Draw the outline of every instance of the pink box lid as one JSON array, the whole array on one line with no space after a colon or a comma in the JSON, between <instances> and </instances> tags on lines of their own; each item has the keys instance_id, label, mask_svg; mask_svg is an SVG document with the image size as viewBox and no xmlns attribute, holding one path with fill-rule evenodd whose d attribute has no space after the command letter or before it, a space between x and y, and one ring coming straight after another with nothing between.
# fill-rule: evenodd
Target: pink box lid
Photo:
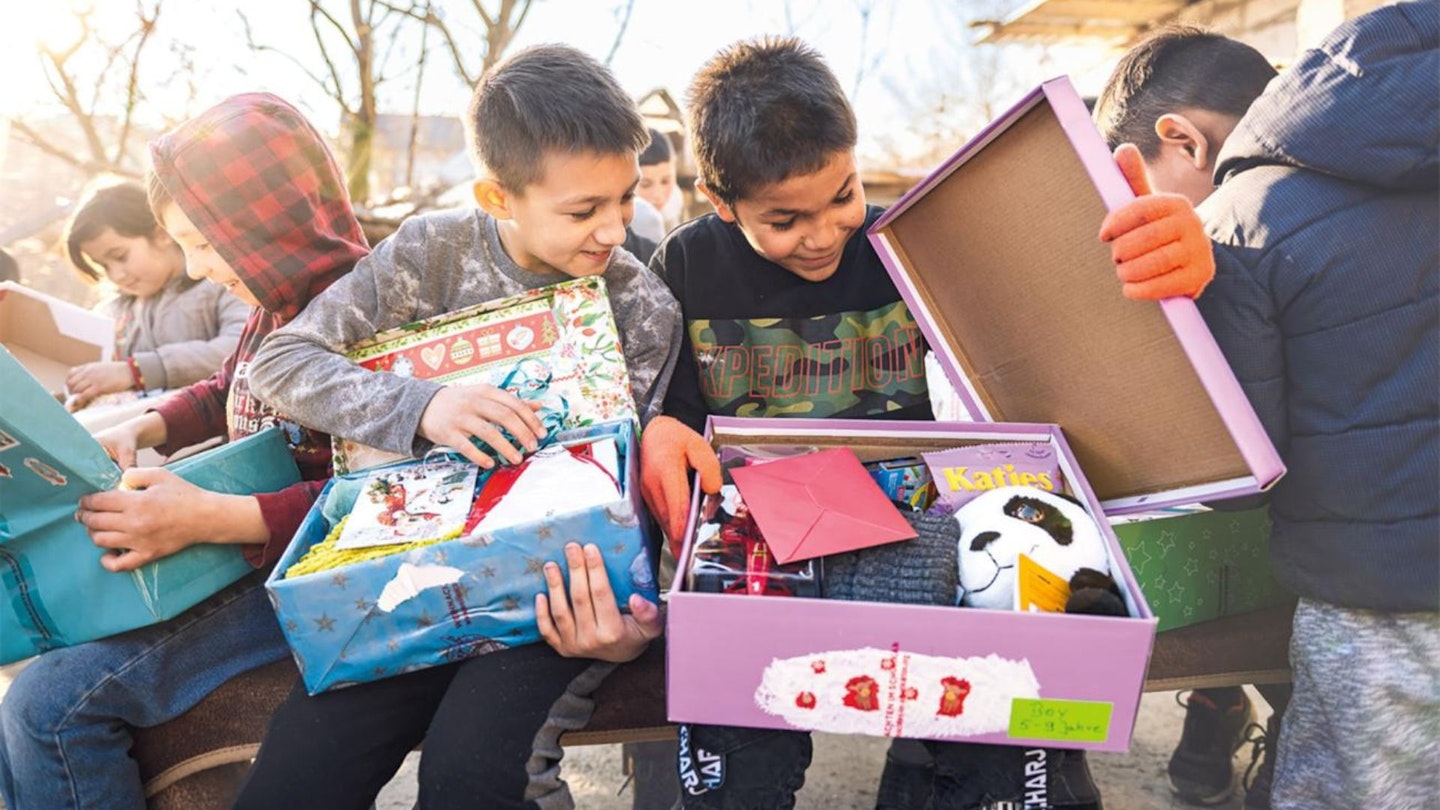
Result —
<instances>
[{"instance_id":1,"label":"pink box lid","mask_svg":"<svg viewBox=\"0 0 1440 810\"><path fill-rule=\"evenodd\" d=\"M1285 471L1281 460L1191 299L1131 303L1121 296L1108 248L1096 238L1103 215L1134 197L1067 76L1042 83L901 198L873 225L868 234L969 415L980 421L1056 423L1062 427L1109 515L1251 494L1271 486Z\"/></svg>"}]
</instances>

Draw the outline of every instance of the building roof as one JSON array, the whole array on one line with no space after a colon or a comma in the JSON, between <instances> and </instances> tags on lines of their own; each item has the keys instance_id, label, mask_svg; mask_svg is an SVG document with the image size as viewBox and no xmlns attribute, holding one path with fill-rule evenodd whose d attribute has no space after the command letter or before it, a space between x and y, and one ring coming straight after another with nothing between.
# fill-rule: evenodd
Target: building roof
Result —
<instances>
[{"instance_id":1,"label":"building roof","mask_svg":"<svg viewBox=\"0 0 1440 810\"><path fill-rule=\"evenodd\" d=\"M983 44L1039 43L1085 39L1122 42L1129 41L1158 21L1172 16L1193 0L1034 0L1002 20L975 22L974 27L988 29L976 42Z\"/></svg>"}]
</instances>

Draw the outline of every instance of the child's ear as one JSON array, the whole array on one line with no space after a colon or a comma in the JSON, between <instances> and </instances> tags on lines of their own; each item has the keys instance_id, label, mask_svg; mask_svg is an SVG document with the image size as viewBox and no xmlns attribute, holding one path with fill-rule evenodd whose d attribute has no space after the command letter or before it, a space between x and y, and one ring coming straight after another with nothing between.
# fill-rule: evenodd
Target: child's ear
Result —
<instances>
[{"instance_id":1,"label":"child's ear","mask_svg":"<svg viewBox=\"0 0 1440 810\"><path fill-rule=\"evenodd\" d=\"M735 222L736 218L734 213L730 206L725 203L704 181L698 180L695 183L695 188L703 194L715 209L717 213L724 222Z\"/></svg>"},{"instance_id":2,"label":"child's ear","mask_svg":"<svg viewBox=\"0 0 1440 810\"><path fill-rule=\"evenodd\" d=\"M1162 148L1170 147L1179 150L1187 162L1191 163L1199 170L1209 170L1212 157L1209 139L1197 124L1185 115L1177 113L1168 113L1158 118L1154 127Z\"/></svg>"},{"instance_id":3,"label":"child's ear","mask_svg":"<svg viewBox=\"0 0 1440 810\"><path fill-rule=\"evenodd\" d=\"M480 208L497 220L508 220L512 218L509 208L509 192L493 179L489 178L484 178L475 182L473 189L474 196Z\"/></svg>"}]
</instances>

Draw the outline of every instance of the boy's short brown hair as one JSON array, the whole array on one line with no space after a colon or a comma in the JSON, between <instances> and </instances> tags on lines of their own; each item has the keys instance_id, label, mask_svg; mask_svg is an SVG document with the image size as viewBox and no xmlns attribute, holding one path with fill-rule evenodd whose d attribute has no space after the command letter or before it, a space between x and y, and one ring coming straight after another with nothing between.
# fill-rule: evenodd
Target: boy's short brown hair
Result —
<instances>
[{"instance_id":1,"label":"boy's short brown hair","mask_svg":"<svg viewBox=\"0 0 1440 810\"><path fill-rule=\"evenodd\" d=\"M1174 23L1157 30L1123 56L1112 73L1096 103L1094 119L1112 149L1126 142L1135 144L1147 160L1155 158L1161 146L1155 129L1157 118L1188 107L1240 118L1278 72L1256 48L1201 27Z\"/></svg>"},{"instance_id":2,"label":"boy's short brown hair","mask_svg":"<svg viewBox=\"0 0 1440 810\"><path fill-rule=\"evenodd\" d=\"M568 45L548 44L524 48L492 67L476 86L464 122L471 154L504 188L517 193L542 177L545 154L556 151L567 153L592 152L607 155L641 152L651 139L634 101L622 90L608 69L594 58Z\"/></svg>"},{"instance_id":3,"label":"boy's short brown hair","mask_svg":"<svg viewBox=\"0 0 1440 810\"><path fill-rule=\"evenodd\" d=\"M700 179L721 200L731 205L776 182L821 170L837 151L853 149L857 142L856 117L838 81L819 54L796 38L762 37L733 44L713 56L692 79L688 95L688 127Z\"/></svg>"}]
</instances>

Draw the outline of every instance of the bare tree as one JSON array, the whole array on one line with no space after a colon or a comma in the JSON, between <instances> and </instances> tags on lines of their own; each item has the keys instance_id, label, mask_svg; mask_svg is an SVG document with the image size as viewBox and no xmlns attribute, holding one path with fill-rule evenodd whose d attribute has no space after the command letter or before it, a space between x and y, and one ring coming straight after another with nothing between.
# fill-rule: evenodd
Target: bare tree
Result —
<instances>
[{"instance_id":1,"label":"bare tree","mask_svg":"<svg viewBox=\"0 0 1440 810\"><path fill-rule=\"evenodd\" d=\"M617 9L616 16L619 20L619 26L611 46L604 60L605 65L610 66L616 54L621 46L632 16L634 4L634 0L626 0L622 8Z\"/></svg>"},{"instance_id":2,"label":"bare tree","mask_svg":"<svg viewBox=\"0 0 1440 810\"><path fill-rule=\"evenodd\" d=\"M18 118L11 122L12 130L23 141L43 153L90 173L110 173L134 178L140 176L144 166L130 155L130 144L136 112L144 100L140 79L141 59L155 32L163 0L135 1L135 26L118 40L104 37L95 23L93 8L76 11L77 33L69 45L58 49L44 44L38 49L47 82L55 99L66 109L79 129L81 144L68 146L48 133L40 133Z\"/></svg>"},{"instance_id":3,"label":"bare tree","mask_svg":"<svg viewBox=\"0 0 1440 810\"><path fill-rule=\"evenodd\" d=\"M348 190L353 200L364 203L370 196L369 176L378 115L377 94L381 86L412 66L406 63L392 72L391 58L404 44L409 22L426 14L419 3L401 6L379 0L308 0L310 29L326 71L318 74L293 54L256 41L250 22L243 11L237 11L244 25L247 42L253 50L276 53L290 61L323 89L340 108L347 142L344 148ZM331 7L343 4L343 9L336 11Z\"/></svg>"},{"instance_id":4,"label":"bare tree","mask_svg":"<svg viewBox=\"0 0 1440 810\"><path fill-rule=\"evenodd\" d=\"M900 102L908 123L904 131L881 144L885 159L893 166L929 167L943 160L1013 101L1032 83L1032 70L1021 69L1022 64L1036 70L1047 64L1044 47L975 45L971 26L975 20L999 18L1016 0L987 0L961 5L939 0L932 0L932 21L946 33L936 39L946 44L930 52L913 56L916 61L905 70L906 80L888 79L885 84L887 91ZM1025 59L1016 59L1018 52L1025 51Z\"/></svg>"},{"instance_id":5,"label":"bare tree","mask_svg":"<svg viewBox=\"0 0 1440 810\"><path fill-rule=\"evenodd\" d=\"M870 49L871 29L875 10L882 0L855 0L855 6L859 16L860 28L860 37L855 74L850 92L852 98L857 97L867 75L884 61L886 51L882 48L872 53Z\"/></svg>"},{"instance_id":6,"label":"bare tree","mask_svg":"<svg viewBox=\"0 0 1440 810\"><path fill-rule=\"evenodd\" d=\"M432 26L439 32L458 76L466 85L473 87L482 75L502 57L527 17L535 0L499 0L498 7L491 11L483 0L470 0L470 7L480 24L485 46L477 64L473 62L472 49L460 45L468 25L466 21L452 19L426 4L421 9L414 4L404 8L397 5L386 5L391 9Z\"/></svg>"}]
</instances>

